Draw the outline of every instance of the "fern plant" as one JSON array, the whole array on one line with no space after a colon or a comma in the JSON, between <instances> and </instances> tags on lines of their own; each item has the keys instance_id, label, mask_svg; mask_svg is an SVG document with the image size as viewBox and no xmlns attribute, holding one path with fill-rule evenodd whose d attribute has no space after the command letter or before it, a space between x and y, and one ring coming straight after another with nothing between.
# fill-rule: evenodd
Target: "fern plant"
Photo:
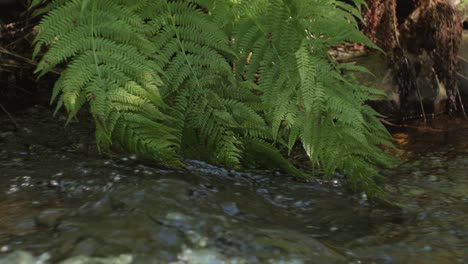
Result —
<instances>
[{"instance_id":1,"label":"fern plant","mask_svg":"<svg viewBox=\"0 0 468 264\"><path fill-rule=\"evenodd\" d=\"M326 52L331 46L347 41L359 42L374 46L358 31L356 19L360 19L359 9L335 0L237 0L156 0L54 0L47 6L35 42L35 56L45 50L37 69L41 76L57 66L66 68L55 85L52 100L57 100L58 109L64 106L72 120L84 104L88 103L95 121L98 144L108 150L112 142L133 153L158 160L172 166L180 166L179 157L197 158L231 167L240 167L243 162L253 159L269 164L301 177L306 176L290 164L279 152L284 148L290 151L299 144L308 154L314 168L328 175L341 171L347 176L353 187L365 189L370 195L379 190L374 181L378 168L390 165L391 158L379 149L378 145L389 145L389 135L375 117L379 115L364 103L379 94L376 90L359 85L350 75L344 76L341 71L365 70L354 66L338 64ZM355 6L360 7L364 0L355 0Z\"/></svg>"},{"instance_id":2,"label":"fern plant","mask_svg":"<svg viewBox=\"0 0 468 264\"><path fill-rule=\"evenodd\" d=\"M239 24L235 29L236 49L241 53L237 75L244 79L253 81L258 77L256 90L260 91L264 115L270 126L275 140L285 139L290 152L299 140L314 166L321 168L328 176L339 170L345 173L353 187L361 187L367 190L378 190L372 177L379 175L377 169L391 163L391 158L376 146L381 145L390 146L388 133L376 118L378 114L364 102L380 95L379 91L362 86L341 74L342 70L366 70L362 68L336 64L326 51L332 46L347 41L363 43L375 47L372 43L359 32L354 17L360 18L360 12L351 6L337 1L317 1L249 0L238 5ZM355 1L356 6L360 5L362 1Z\"/></svg>"}]
</instances>

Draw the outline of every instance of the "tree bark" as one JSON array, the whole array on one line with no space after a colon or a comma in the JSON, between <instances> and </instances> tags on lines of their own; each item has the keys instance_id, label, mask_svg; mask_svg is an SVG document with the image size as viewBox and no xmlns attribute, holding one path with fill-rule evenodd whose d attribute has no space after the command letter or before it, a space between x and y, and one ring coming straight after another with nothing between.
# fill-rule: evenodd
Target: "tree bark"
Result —
<instances>
[{"instance_id":1,"label":"tree bark","mask_svg":"<svg viewBox=\"0 0 468 264\"><path fill-rule=\"evenodd\" d=\"M458 91L458 84L456 72L458 63L457 57L462 35L462 22L452 4L446 0L368 0L368 10L364 15L366 22L363 32L389 54L389 60L393 75L393 81L398 86L400 115L420 114L425 115L445 111L453 112L461 109L462 104Z\"/></svg>"}]
</instances>

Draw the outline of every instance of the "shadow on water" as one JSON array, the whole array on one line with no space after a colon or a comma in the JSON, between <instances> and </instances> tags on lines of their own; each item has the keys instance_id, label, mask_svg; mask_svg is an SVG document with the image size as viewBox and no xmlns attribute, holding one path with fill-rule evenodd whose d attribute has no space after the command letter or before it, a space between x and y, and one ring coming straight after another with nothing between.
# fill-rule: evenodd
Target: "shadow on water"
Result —
<instances>
[{"instance_id":1,"label":"shadow on water","mask_svg":"<svg viewBox=\"0 0 468 264\"><path fill-rule=\"evenodd\" d=\"M36 107L15 116L20 128L16 131L7 117L0 117L0 230L0 264L22 257L49 259L50 263L91 263L87 257L102 258L99 263L173 263L457 263L468 262L468 126L467 122L447 121L444 133L406 134L401 146L401 155L405 161L400 167L384 173L388 177L383 184L391 200L401 205L401 211L370 204L364 195L345 192L340 179L304 183L274 172L239 172L211 166L197 161L187 161L188 171L167 170L142 163L133 157L121 157L110 160L97 155L93 145L91 125L85 124L72 124L66 128L52 118L49 110ZM33 256L17 250L29 251Z\"/></svg>"}]
</instances>

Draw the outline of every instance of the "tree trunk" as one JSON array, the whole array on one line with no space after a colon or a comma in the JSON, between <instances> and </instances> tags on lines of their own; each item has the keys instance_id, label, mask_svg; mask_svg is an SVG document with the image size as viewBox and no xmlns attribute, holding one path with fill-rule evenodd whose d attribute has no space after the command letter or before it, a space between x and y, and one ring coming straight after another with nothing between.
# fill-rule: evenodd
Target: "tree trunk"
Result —
<instances>
[{"instance_id":1,"label":"tree trunk","mask_svg":"<svg viewBox=\"0 0 468 264\"><path fill-rule=\"evenodd\" d=\"M398 87L400 114L404 116L421 114L425 117L427 115L447 111L452 113L461 109L463 105L458 92L458 84L456 72L458 61L457 57L462 35L462 22L451 1L442 0L368 0L368 10L365 15L366 23L363 32L389 54L389 60L393 74L393 81Z\"/></svg>"}]
</instances>

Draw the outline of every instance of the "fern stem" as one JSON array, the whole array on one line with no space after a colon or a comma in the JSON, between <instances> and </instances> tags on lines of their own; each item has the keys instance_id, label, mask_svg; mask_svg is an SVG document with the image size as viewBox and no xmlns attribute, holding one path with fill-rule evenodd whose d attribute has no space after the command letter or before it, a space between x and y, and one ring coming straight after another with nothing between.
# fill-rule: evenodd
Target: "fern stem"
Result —
<instances>
[{"instance_id":1,"label":"fern stem","mask_svg":"<svg viewBox=\"0 0 468 264\"><path fill-rule=\"evenodd\" d=\"M93 56L97 74L100 81L102 82L102 77L101 70L99 66L99 62L97 54L97 49L95 37L96 32L95 31L95 18L96 0L93 0L93 3L91 13L91 26L90 24L91 32L91 39ZM102 113L97 112L93 112L93 117L97 126L101 128L104 132L103 135L110 144L111 140L109 136L108 133ZM101 152L101 149L99 143L97 146L99 152Z\"/></svg>"},{"instance_id":2,"label":"fern stem","mask_svg":"<svg viewBox=\"0 0 468 264\"><path fill-rule=\"evenodd\" d=\"M170 14L170 18L172 27L173 27L175 34L176 34L177 42L183 54L184 58L188 65L196 81L197 85L197 87L200 87L200 83L195 71L192 66L187 56L186 55L186 51L183 44L182 45L180 34L177 28L176 22L172 11L170 6L167 0L165 1L164 1L168 10Z\"/></svg>"},{"instance_id":3,"label":"fern stem","mask_svg":"<svg viewBox=\"0 0 468 264\"><path fill-rule=\"evenodd\" d=\"M96 5L96 1L94 0L93 0L93 4L91 12L91 26L90 24L91 30L91 38L93 55L97 73L100 80L102 80L101 70L100 69L96 51L97 49L95 39L95 33L94 22Z\"/></svg>"}]
</instances>

